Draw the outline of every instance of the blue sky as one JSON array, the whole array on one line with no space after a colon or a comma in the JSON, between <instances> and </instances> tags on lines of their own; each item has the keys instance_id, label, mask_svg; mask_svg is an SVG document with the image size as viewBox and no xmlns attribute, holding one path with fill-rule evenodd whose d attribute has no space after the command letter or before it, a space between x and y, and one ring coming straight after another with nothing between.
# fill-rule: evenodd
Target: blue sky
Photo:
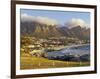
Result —
<instances>
[{"instance_id":1,"label":"blue sky","mask_svg":"<svg viewBox=\"0 0 100 79\"><path fill-rule=\"evenodd\" d=\"M60 11L46 10L41 10L27 9L22 9L20 10L22 15L23 14L25 13L29 15L37 17L37 16L41 16L55 19L56 20L61 24L63 25L64 24L68 21L72 19L73 18L78 18L83 20L87 23L90 24L90 13L88 12L80 12L66 11Z\"/></svg>"}]
</instances>

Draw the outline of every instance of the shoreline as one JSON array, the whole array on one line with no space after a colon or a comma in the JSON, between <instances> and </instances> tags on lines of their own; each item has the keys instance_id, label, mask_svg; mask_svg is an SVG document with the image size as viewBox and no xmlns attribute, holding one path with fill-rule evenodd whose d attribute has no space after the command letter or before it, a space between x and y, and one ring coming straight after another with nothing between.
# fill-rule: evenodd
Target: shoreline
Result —
<instances>
[{"instance_id":1,"label":"shoreline","mask_svg":"<svg viewBox=\"0 0 100 79\"><path fill-rule=\"evenodd\" d=\"M77 44L79 45L72 44L74 45L65 46L53 47L53 49L57 51L58 50L60 50L68 48L76 47L80 46L91 45L89 44ZM51 49L52 49L52 48L51 47Z\"/></svg>"}]
</instances>

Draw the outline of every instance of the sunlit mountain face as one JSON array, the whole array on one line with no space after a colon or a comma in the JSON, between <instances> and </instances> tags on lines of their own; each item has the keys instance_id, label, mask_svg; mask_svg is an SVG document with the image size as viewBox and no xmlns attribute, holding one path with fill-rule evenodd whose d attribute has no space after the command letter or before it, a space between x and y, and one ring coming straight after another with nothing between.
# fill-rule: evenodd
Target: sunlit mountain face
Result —
<instances>
[{"instance_id":1,"label":"sunlit mountain face","mask_svg":"<svg viewBox=\"0 0 100 79\"><path fill-rule=\"evenodd\" d=\"M55 37L59 37L63 36L68 37L73 37L84 40L89 40L90 38L90 31L89 24L85 23L86 22L81 19L77 18L76 19L74 18L62 25L58 23L55 19L53 19L46 17L39 17L41 16L37 17L27 15L23 14L25 15L21 15L21 35L27 35L36 37L40 38Z\"/></svg>"}]
</instances>

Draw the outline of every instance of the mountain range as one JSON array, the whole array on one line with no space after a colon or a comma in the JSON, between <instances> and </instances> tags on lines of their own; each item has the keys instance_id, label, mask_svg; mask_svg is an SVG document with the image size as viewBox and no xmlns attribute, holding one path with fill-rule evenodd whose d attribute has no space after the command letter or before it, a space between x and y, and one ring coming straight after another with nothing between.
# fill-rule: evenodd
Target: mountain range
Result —
<instances>
[{"instance_id":1,"label":"mountain range","mask_svg":"<svg viewBox=\"0 0 100 79\"><path fill-rule=\"evenodd\" d=\"M50 25L41 23L34 21L21 21L21 35L25 35L32 36L40 38L55 37L59 37L63 36L67 37L71 37L75 38L73 37L83 40L89 40L90 38L90 28L86 28L79 25L75 26L72 28L68 28L67 26L55 25Z\"/></svg>"}]
</instances>

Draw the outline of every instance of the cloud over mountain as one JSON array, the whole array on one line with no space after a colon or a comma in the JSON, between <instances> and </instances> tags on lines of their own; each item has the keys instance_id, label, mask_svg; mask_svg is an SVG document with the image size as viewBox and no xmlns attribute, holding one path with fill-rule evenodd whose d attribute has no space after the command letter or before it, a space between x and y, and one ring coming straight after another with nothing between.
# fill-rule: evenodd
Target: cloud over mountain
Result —
<instances>
[{"instance_id":1,"label":"cloud over mountain","mask_svg":"<svg viewBox=\"0 0 100 79\"><path fill-rule=\"evenodd\" d=\"M26 35L33 36L39 38L43 38L54 37L58 37L58 38L62 36L67 37L65 38L72 37L73 37L84 40L85 38L85 40L90 39L90 29L82 28L87 26L87 23L81 19L75 19L75 18L71 20L66 23L66 26L64 26L57 24L57 21L53 19L47 18L49 17L45 17L37 16L38 17L28 15L26 14L22 14L21 17L21 30L22 28L21 33L21 35Z\"/></svg>"},{"instance_id":2,"label":"cloud over mountain","mask_svg":"<svg viewBox=\"0 0 100 79\"><path fill-rule=\"evenodd\" d=\"M21 14L21 21L24 22L28 21L28 22L36 20L35 19L35 17L33 16L27 15L29 14L23 13L25 14Z\"/></svg>"},{"instance_id":3,"label":"cloud over mountain","mask_svg":"<svg viewBox=\"0 0 100 79\"><path fill-rule=\"evenodd\" d=\"M83 27L89 28L89 24L88 24L83 20L79 18L72 18L72 19L68 21L65 25L69 28L73 28L74 27L79 26L83 28L85 28Z\"/></svg>"},{"instance_id":4,"label":"cloud over mountain","mask_svg":"<svg viewBox=\"0 0 100 79\"><path fill-rule=\"evenodd\" d=\"M58 25L58 22L54 19L49 18L47 17L41 16L37 16L37 17L26 14L21 14L21 21L24 22L26 21L31 22L33 21L38 22L43 24L52 25Z\"/></svg>"}]
</instances>

